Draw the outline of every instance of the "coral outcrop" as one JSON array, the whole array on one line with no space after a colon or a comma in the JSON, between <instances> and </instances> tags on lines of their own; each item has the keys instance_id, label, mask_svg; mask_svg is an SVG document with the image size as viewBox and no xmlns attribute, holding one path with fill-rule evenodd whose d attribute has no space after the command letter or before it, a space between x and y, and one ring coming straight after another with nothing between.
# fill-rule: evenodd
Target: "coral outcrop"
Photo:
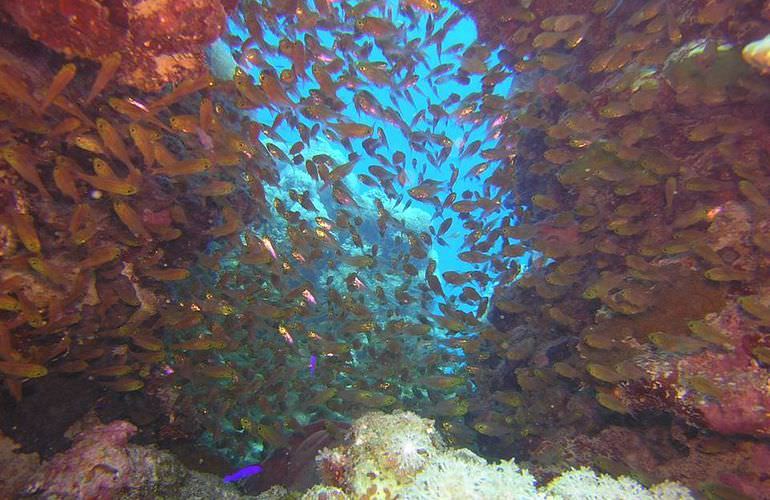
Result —
<instances>
[{"instance_id":1,"label":"coral outcrop","mask_svg":"<svg viewBox=\"0 0 770 500\"><path fill-rule=\"evenodd\" d=\"M138 430L133 424L118 420L105 425L98 423L88 426L74 437L74 442L71 448L42 463L21 488L21 493L46 498L203 498L237 499L242 497L233 487L222 484L221 479L215 476L188 470L170 454L152 447L131 444L127 441Z\"/></svg>"},{"instance_id":2,"label":"coral outcrop","mask_svg":"<svg viewBox=\"0 0 770 500\"><path fill-rule=\"evenodd\" d=\"M333 449L327 449L318 455L317 462L324 480L324 485L314 487L301 497L306 500L328 498L386 498L429 499L508 498L526 499L589 498L617 499L626 498L674 498L685 499L692 498L688 489L676 483L665 482L648 489L628 477L613 478L606 475L598 475L586 468L570 470L552 480L549 484L538 488L534 477L511 460L491 465L468 449L452 449L447 447L431 421L409 412L398 411L389 415L379 412L370 413L354 421L344 444Z\"/></svg>"},{"instance_id":3,"label":"coral outcrop","mask_svg":"<svg viewBox=\"0 0 770 500\"><path fill-rule=\"evenodd\" d=\"M593 435L562 435L554 441L543 442L529 457L533 472L539 477L552 477L565 467L577 467L593 465L603 472L615 475L629 475L646 484L666 478L683 484L706 495L717 489L721 489L723 497L737 498L742 496L759 499L766 498L769 486L766 471L770 465L770 446L760 441L747 441L712 435L692 435L685 426L675 426L670 429L660 425L641 430L612 425Z\"/></svg>"}]
</instances>

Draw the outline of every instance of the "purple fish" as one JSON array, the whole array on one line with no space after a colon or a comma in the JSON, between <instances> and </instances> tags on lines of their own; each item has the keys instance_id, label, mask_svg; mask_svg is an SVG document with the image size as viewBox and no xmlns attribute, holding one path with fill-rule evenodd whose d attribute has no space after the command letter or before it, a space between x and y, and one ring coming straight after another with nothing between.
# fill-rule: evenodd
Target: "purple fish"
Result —
<instances>
[{"instance_id":1,"label":"purple fish","mask_svg":"<svg viewBox=\"0 0 770 500\"><path fill-rule=\"evenodd\" d=\"M315 372L317 364L317 357L315 354L311 354L309 363L310 373L311 377L315 375Z\"/></svg>"},{"instance_id":2,"label":"purple fish","mask_svg":"<svg viewBox=\"0 0 770 500\"><path fill-rule=\"evenodd\" d=\"M223 479L225 483L235 482L246 478L256 474L260 473L264 470L261 465L256 464L254 465L250 465L242 468L230 475L225 476Z\"/></svg>"}]
</instances>

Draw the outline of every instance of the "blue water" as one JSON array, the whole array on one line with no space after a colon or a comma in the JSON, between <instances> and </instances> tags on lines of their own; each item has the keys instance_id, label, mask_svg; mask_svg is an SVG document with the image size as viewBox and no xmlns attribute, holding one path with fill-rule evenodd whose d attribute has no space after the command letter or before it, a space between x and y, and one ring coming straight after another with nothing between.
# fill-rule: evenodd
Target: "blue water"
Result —
<instances>
[{"instance_id":1,"label":"blue water","mask_svg":"<svg viewBox=\"0 0 770 500\"><path fill-rule=\"evenodd\" d=\"M368 167L382 163L365 152L362 139L351 138L352 151L362 156L354 169L343 181L360 207L339 205L306 171L303 160L298 166L285 161L277 166L281 179L278 189L265 185L268 206L277 198L313 227L318 214L333 220L340 209L363 217L364 223L359 227L365 248L355 248L345 231L338 231L343 254L315 264L295 266L301 277L314 284L319 302L302 320L306 328L334 341L341 325L326 314L326 304L330 290L346 291L345 276L355 271L368 289L359 294L381 328L394 318L416 323L431 315L442 316L441 305L477 315L480 302L460 300L463 287L473 286L484 301L491 301L498 274L489 263L471 264L458 259L460 253L474 248L465 240L473 230L465 222L483 223L485 229L478 242L483 242L510 209L501 210L507 194L485 186L485 182L498 166L496 159L479 175L470 175L483 162L482 151L498 147L499 127L507 118L491 111L472 122L453 118L467 96L472 96L479 110L483 95L510 96L513 77L491 89L482 89L483 74L470 75L466 81L455 79L464 52L478 41L474 21L462 17L442 42L443 53L434 45L421 49L424 60L414 67L417 81L408 91L412 102L403 95L406 70L392 75L393 87L373 86L359 71L357 84L352 88L340 87L336 95L345 105L340 120L365 124L383 131L388 143L375 151L389 159L397 152L405 154L403 185L393 180L396 196L390 200L382 187L369 187L358 180L358 173L372 177ZM463 373L463 351L428 338L406 336L401 342L416 374ZM427 259L411 259L420 274L410 279L401 269L403 255L407 253L406 234L433 233L427 257L437 261L436 277L440 278L445 298L431 293L430 301L416 300L407 305L395 303L394 291L403 285L414 299L421 297ZM412 132L446 136L453 144L444 162L435 162L443 147L429 141L416 149L396 124L358 112L352 100L357 91L369 91L383 108L393 107ZM448 207L438 213L435 205L412 199L407 191L427 179L439 181L438 200L442 203L452 191L458 200L498 199L502 207L484 214L478 208L464 219ZM406 40L425 39L427 26L432 22L435 33L457 10L447 2L444 13L437 19L419 11L414 22L399 12L397 0L388 0L367 15L387 18L406 35ZM308 363L318 347L304 336L299 335L278 367L295 369L303 391L317 393L327 388L317 375L308 375ZM382 363L365 348L371 340L375 353L384 349L376 335L371 339L361 336L364 348L351 348L348 367L356 369L358 376L335 373L332 386L342 388L357 384ZM270 330L249 338L254 344L242 355L221 360L241 369L276 366L273 351L277 334ZM274 31L264 23L264 41L276 50L261 50L261 55L278 74L292 65L277 49L280 39L303 41L306 33L295 33L294 27L280 18ZM323 152L340 164L347 162L349 152L339 143L328 140L323 133L329 124L320 122L321 131L301 153L306 159ZM286 252L288 223L273 209L273 216L252 230L257 236L269 236L280 251ZM260 141L277 146L288 157L291 146L301 140L298 130L285 120ZM311 32L325 49L345 59L345 67L357 65L356 55L340 52L334 44L340 33L317 28ZM414 405L431 404L426 391L417 384L386 377ZM484 286L474 281L460 286L449 285L441 276L445 272L483 271L491 278ZM372 43L374 47L366 59L391 65L371 36L353 32L354 20L347 20L343 34L354 35L357 44ZM374 245L381 247L374 269L353 268L344 262L345 255L370 254ZM380 199L398 223L389 223L386 235L379 235L373 221L377 218L374 200ZM299 78L291 99L298 102L318 86L308 65L306 79ZM233 458L247 464L264 457L262 442L251 438L247 449ZM308 190L318 211L307 211L288 197L288 189ZM269 127L275 122L276 110L264 108L243 112L252 120ZM455 103L441 107L450 117L435 121L428 107L446 102L453 95ZM264 416L260 409L240 406L237 413L258 423ZM229 22L231 34L243 42L249 36L240 20ZM452 361L425 366L428 357L442 350L453 355ZM454 219L440 245L434 234L446 218ZM261 69L243 60L239 66L258 82ZM436 325L429 334L436 340L456 335ZM316 373L328 373L329 368L323 352L318 352ZM300 407L296 394L289 392L285 401L275 401L290 408ZM308 128L317 124L296 109L291 113ZM446 73L430 78L430 72L446 62L454 65ZM385 289L386 304L375 301L373 288L380 285ZM485 63L488 70L500 64L494 47ZM222 425L228 434L243 432L234 421L225 421ZM478 140L482 143L474 154L464 153L466 145ZM499 256L502 237L486 253ZM451 191L449 185L453 167L460 171ZM477 334L476 327L461 333L468 338ZM230 42L237 61L239 44ZM299 411L292 414L301 420L310 417ZM344 18L339 2L334 3L340 18Z\"/></svg>"},{"instance_id":2,"label":"blue water","mask_svg":"<svg viewBox=\"0 0 770 500\"><path fill-rule=\"evenodd\" d=\"M413 104L390 89L369 84L363 75L358 75L364 83L352 89L341 87L337 95L347 106L343 113L347 120L383 128L389 147L377 150L389 158L398 150L406 155L406 184L393 183L402 200L391 213L398 218L411 216L402 209L411 199L405 191L417 185L421 172L424 178L448 182L452 173L451 164L461 171L453 189L459 202L465 192L474 193L474 197L484 196L483 183L495 169L494 163L478 177L467 177L470 170L484 161L479 152L496 146L495 130L489 126L496 118L492 115L486 123L462 123L451 117L439 120L434 129L430 113L415 125L415 131L434 133L448 137L454 144L448 158L441 164L433 164L427 154L413 149L408 140L395 125L356 111L352 101L356 91L367 90L384 106L393 106L408 125L420 111L426 110L430 104L440 104L455 93L461 102L467 95L482 92L482 75L470 75L469 83L461 84L451 77L459 66L459 55L478 40L474 21L464 16L448 33L443 43L443 50L454 46L453 54L439 53L437 44L427 47L423 52L427 64L418 63L416 70L418 81L409 91L413 99ZM463 221L450 209L444 209L441 215L431 221L436 230L445 218L454 218L452 226L444 236L445 246L434 243L433 247L438 264L437 275L448 270L462 272L480 268L460 260L457 255L470 247L463 244L469 231L463 227ZM425 39L427 23L434 22L434 33L458 9L447 2L440 18L431 20L429 14L419 13L418 22L413 26L408 18L400 13L397 0L387 0L384 9L376 8L367 15L390 18L395 26L407 31L407 40ZM357 174L368 174L368 166L379 162L368 157L361 146L362 139L352 139L354 150L363 157L345 181L350 190L358 197L374 194L384 199L383 193L370 193L380 188L367 187L356 179ZM288 154L289 147L300 139L297 131L284 121L275 131L285 140L284 152ZM262 54L278 73L291 67L291 61L277 51L273 54ZM326 49L333 50L336 33L320 29L313 33ZM299 96L306 97L311 89L318 87L308 68L309 79L298 79ZM254 120L270 125L276 113L268 108L249 113ZM430 71L443 63L454 63L454 68L444 76L429 78ZM508 78L494 89L495 95L508 97L514 78ZM477 140L483 141L477 153L460 158L462 147ZM279 34L267 29L264 38L267 43L276 46L289 29ZM424 210L434 217L434 206L413 199L410 205ZM387 61L376 42L368 61ZM496 274L492 269L487 269L493 279L486 288L477 290L482 296L490 297ZM231 33L244 40L249 36L235 23L230 23ZM241 67L258 81L261 69L245 64ZM486 66L491 69L498 64L497 52L493 50ZM483 221L487 226L500 217L500 212L485 216ZM374 38L362 33L357 39L358 43L374 42ZM456 309L474 311L477 306L458 303ZM393 76L396 88L402 88L400 84L405 72ZM438 157L441 148L428 143L428 150ZM438 194L442 202L450 191L445 186ZM442 286L449 297L453 287L442 280ZM456 111L460 104L454 104L444 110L449 113ZM297 114L306 125L313 126L313 122ZM333 3L342 16L340 3ZM499 240L492 252L500 248ZM337 158L343 162L346 156L342 155ZM480 217L477 210L472 218ZM297 205L289 208L301 210ZM346 154L340 145L339 152Z\"/></svg>"}]
</instances>

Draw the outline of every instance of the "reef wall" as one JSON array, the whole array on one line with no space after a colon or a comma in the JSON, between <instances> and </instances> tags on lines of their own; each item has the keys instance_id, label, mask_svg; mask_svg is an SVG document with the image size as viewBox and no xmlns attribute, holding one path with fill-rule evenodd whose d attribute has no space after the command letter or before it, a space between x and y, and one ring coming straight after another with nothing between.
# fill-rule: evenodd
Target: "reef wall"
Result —
<instances>
[{"instance_id":1,"label":"reef wall","mask_svg":"<svg viewBox=\"0 0 770 500\"><path fill-rule=\"evenodd\" d=\"M770 3L758 1L585 1L577 2L468 0L456 2L478 22L482 38L505 47L506 64L517 71L517 92L511 97L518 107L502 140L516 146L516 156L505 171L513 195L527 208L519 213L521 225L503 230L508 255L537 251L539 256L515 283L497 286L490 318L498 328L466 348L480 387L489 392L477 404L496 409L476 416L492 428L508 425L516 429L489 434L532 450L535 463L574 459L574 449L563 444L575 432L595 432L608 421L620 423L658 458L643 473L676 477L683 470L693 488L712 481L752 496L767 486L758 469L767 465L767 439L770 435L770 335L770 184L768 128L768 38ZM722 474L684 464L687 453L675 448L701 448L703 439L716 441L707 460L702 453L690 453L689 461L719 461L740 449L744 459L727 459ZM592 446L593 452L636 470L646 468L606 444Z\"/></svg>"}]
</instances>

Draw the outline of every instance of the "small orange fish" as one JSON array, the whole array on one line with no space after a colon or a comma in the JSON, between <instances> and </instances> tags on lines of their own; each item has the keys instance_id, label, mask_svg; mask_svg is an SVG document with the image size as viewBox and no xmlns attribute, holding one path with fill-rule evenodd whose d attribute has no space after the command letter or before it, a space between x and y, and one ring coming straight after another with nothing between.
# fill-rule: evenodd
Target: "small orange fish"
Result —
<instances>
[{"instance_id":1,"label":"small orange fish","mask_svg":"<svg viewBox=\"0 0 770 500\"><path fill-rule=\"evenodd\" d=\"M131 160L125 144L120 134L110 122L103 118L97 118L96 123L97 131L104 144L110 153L132 170L136 170Z\"/></svg>"},{"instance_id":2,"label":"small orange fish","mask_svg":"<svg viewBox=\"0 0 770 500\"><path fill-rule=\"evenodd\" d=\"M39 103L33 98L28 89L26 83L16 75L13 75L7 72L5 67L0 66L0 93L8 96L24 104L33 110L37 110L39 107Z\"/></svg>"},{"instance_id":3,"label":"small orange fish","mask_svg":"<svg viewBox=\"0 0 770 500\"><path fill-rule=\"evenodd\" d=\"M90 90L84 102L87 106L95 97L99 95L113 77L119 67L122 60L120 53L115 52L101 59L101 65Z\"/></svg>"},{"instance_id":4,"label":"small orange fish","mask_svg":"<svg viewBox=\"0 0 770 500\"><path fill-rule=\"evenodd\" d=\"M173 344L169 347L174 350L181 350L202 351L222 349L227 345L224 341L208 337L202 337L190 341Z\"/></svg>"},{"instance_id":5,"label":"small orange fish","mask_svg":"<svg viewBox=\"0 0 770 500\"><path fill-rule=\"evenodd\" d=\"M236 370L225 364L218 365L210 364L195 366L195 372L212 379L236 381L238 378Z\"/></svg>"},{"instance_id":6,"label":"small orange fish","mask_svg":"<svg viewBox=\"0 0 770 500\"><path fill-rule=\"evenodd\" d=\"M260 75L260 86L268 98L269 102L275 105L288 106L295 107L295 103L288 97L274 71L268 71L263 71Z\"/></svg>"},{"instance_id":7,"label":"small orange fish","mask_svg":"<svg viewBox=\"0 0 770 500\"><path fill-rule=\"evenodd\" d=\"M438 0L404 0L404 3L414 8L427 12L435 14L441 11L441 6Z\"/></svg>"},{"instance_id":8,"label":"small orange fish","mask_svg":"<svg viewBox=\"0 0 770 500\"><path fill-rule=\"evenodd\" d=\"M189 270L182 268L165 268L163 269L149 269L142 271L142 274L150 278L160 281L178 281L186 279L190 276Z\"/></svg>"},{"instance_id":9,"label":"small orange fish","mask_svg":"<svg viewBox=\"0 0 770 500\"><path fill-rule=\"evenodd\" d=\"M388 20L371 16L366 16L358 19L356 22L356 28L366 34L371 35L376 38L387 37L392 37L398 33L398 29Z\"/></svg>"},{"instance_id":10,"label":"small orange fish","mask_svg":"<svg viewBox=\"0 0 770 500\"><path fill-rule=\"evenodd\" d=\"M312 66L311 71L324 95L330 98L335 98L336 94L337 86L326 68L319 63L317 63Z\"/></svg>"},{"instance_id":11,"label":"small orange fish","mask_svg":"<svg viewBox=\"0 0 770 500\"><path fill-rule=\"evenodd\" d=\"M75 65L71 63L68 63L64 65L54 77L38 110L39 113L43 113L45 110L66 87L76 75L77 69Z\"/></svg>"},{"instance_id":12,"label":"small orange fish","mask_svg":"<svg viewBox=\"0 0 770 500\"><path fill-rule=\"evenodd\" d=\"M140 152L144 161L145 167L150 168L154 165L155 159L153 144L154 141L160 138L160 135L143 127L137 123L133 123L129 125L128 130L129 134L137 148Z\"/></svg>"},{"instance_id":13,"label":"small orange fish","mask_svg":"<svg viewBox=\"0 0 770 500\"><path fill-rule=\"evenodd\" d=\"M44 376L48 373L46 367L39 364L29 362L17 361L0 361L0 373L2 373L9 376L23 378L36 378Z\"/></svg>"},{"instance_id":14,"label":"small orange fish","mask_svg":"<svg viewBox=\"0 0 770 500\"><path fill-rule=\"evenodd\" d=\"M212 164L211 160L207 158L198 158L178 161L174 164L158 168L152 171L154 175L162 175L168 177L173 177L191 175L202 173L207 171L211 168ZM156 152L156 159L158 159L159 163L163 164L157 154L157 149Z\"/></svg>"},{"instance_id":15,"label":"small orange fish","mask_svg":"<svg viewBox=\"0 0 770 500\"><path fill-rule=\"evenodd\" d=\"M53 283L60 285L67 285L72 280L63 271L55 266L39 257L34 257L27 258L29 266L44 276Z\"/></svg>"},{"instance_id":16,"label":"small orange fish","mask_svg":"<svg viewBox=\"0 0 770 500\"><path fill-rule=\"evenodd\" d=\"M99 158L94 158L92 163L95 174L98 176L106 178L118 178L117 174L108 163L103 160Z\"/></svg>"},{"instance_id":17,"label":"small orange fish","mask_svg":"<svg viewBox=\"0 0 770 500\"><path fill-rule=\"evenodd\" d=\"M52 196L44 186L37 170L37 161L29 146L19 144L4 146L0 151L4 160L26 181L33 185L45 199L52 200Z\"/></svg>"},{"instance_id":18,"label":"small orange fish","mask_svg":"<svg viewBox=\"0 0 770 500\"><path fill-rule=\"evenodd\" d=\"M225 206L222 212L223 221L221 225L215 227L208 230L207 233L216 238L232 234L238 231L243 227L243 223L238 214L232 208Z\"/></svg>"},{"instance_id":19,"label":"small orange fish","mask_svg":"<svg viewBox=\"0 0 770 500\"><path fill-rule=\"evenodd\" d=\"M79 204L75 209L70 220L69 227L72 242L78 245L83 245L96 235L100 228L99 224L89 206L84 204Z\"/></svg>"},{"instance_id":20,"label":"small orange fish","mask_svg":"<svg viewBox=\"0 0 770 500\"><path fill-rule=\"evenodd\" d=\"M199 127L200 121L200 117L190 114L173 115L169 120L169 124L174 131L190 134L196 133Z\"/></svg>"},{"instance_id":21,"label":"small orange fish","mask_svg":"<svg viewBox=\"0 0 770 500\"><path fill-rule=\"evenodd\" d=\"M79 263L80 270L95 268L115 260L121 253L120 247L116 246L110 246L106 247L102 247L94 250L92 254Z\"/></svg>"},{"instance_id":22,"label":"small orange fish","mask_svg":"<svg viewBox=\"0 0 770 500\"><path fill-rule=\"evenodd\" d=\"M96 377L118 377L127 375L133 371L133 367L123 364L118 365L111 365L95 368L93 368L88 371L89 375Z\"/></svg>"},{"instance_id":23,"label":"small orange fish","mask_svg":"<svg viewBox=\"0 0 770 500\"><path fill-rule=\"evenodd\" d=\"M49 133L49 137L56 137L68 134L73 132L80 128L83 124L80 119L73 117L67 117L58 123Z\"/></svg>"},{"instance_id":24,"label":"small orange fish","mask_svg":"<svg viewBox=\"0 0 770 500\"><path fill-rule=\"evenodd\" d=\"M371 136L373 131L372 127L363 124L351 122L339 122L337 123L330 123L329 126L334 129L337 133L346 138L350 137L363 138Z\"/></svg>"},{"instance_id":25,"label":"small orange fish","mask_svg":"<svg viewBox=\"0 0 770 500\"><path fill-rule=\"evenodd\" d=\"M82 372L86 370L89 366L87 362L83 360L72 360L57 365L55 369L56 372L70 374Z\"/></svg>"},{"instance_id":26,"label":"small orange fish","mask_svg":"<svg viewBox=\"0 0 770 500\"><path fill-rule=\"evenodd\" d=\"M121 200L113 202L113 208L116 214L123 224L136 236L144 240L152 240L151 236L145 227L139 215L128 203Z\"/></svg>"},{"instance_id":27,"label":"small orange fish","mask_svg":"<svg viewBox=\"0 0 770 500\"><path fill-rule=\"evenodd\" d=\"M197 195L212 197L225 196L231 193L235 190L235 186L232 182L219 180L211 180L194 191Z\"/></svg>"},{"instance_id":28,"label":"small orange fish","mask_svg":"<svg viewBox=\"0 0 770 500\"><path fill-rule=\"evenodd\" d=\"M18 236L25 248L32 253L40 253L41 249L41 243L34 225L34 219L32 215L19 213L13 210L12 215L13 222Z\"/></svg>"},{"instance_id":29,"label":"small orange fish","mask_svg":"<svg viewBox=\"0 0 770 500\"><path fill-rule=\"evenodd\" d=\"M162 341L154 337L150 334L135 333L130 336L133 343L137 346L143 349L150 351L160 351L163 349L163 345Z\"/></svg>"},{"instance_id":30,"label":"small orange fish","mask_svg":"<svg viewBox=\"0 0 770 500\"><path fill-rule=\"evenodd\" d=\"M165 108L186 96L194 93L206 88L214 85L214 81L211 75L207 73L190 80L185 80L180 83L170 92L149 105L149 110L152 112Z\"/></svg>"},{"instance_id":31,"label":"small orange fish","mask_svg":"<svg viewBox=\"0 0 770 500\"><path fill-rule=\"evenodd\" d=\"M391 73L388 71L386 63L378 62L372 62L362 61L357 64L356 68L373 84L379 86L392 86Z\"/></svg>"},{"instance_id":32,"label":"small orange fish","mask_svg":"<svg viewBox=\"0 0 770 500\"><path fill-rule=\"evenodd\" d=\"M54 99L53 104L71 115L90 127L95 127L95 123L86 115L83 112L76 104L68 100L64 95L61 94Z\"/></svg>"},{"instance_id":33,"label":"small orange fish","mask_svg":"<svg viewBox=\"0 0 770 500\"><path fill-rule=\"evenodd\" d=\"M101 386L102 385L114 391L119 392L131 392L139 390L144 387L144 383L142 380L131 377L123 377L111 382L101 382Z\"/></svg>"}]
</instances>

